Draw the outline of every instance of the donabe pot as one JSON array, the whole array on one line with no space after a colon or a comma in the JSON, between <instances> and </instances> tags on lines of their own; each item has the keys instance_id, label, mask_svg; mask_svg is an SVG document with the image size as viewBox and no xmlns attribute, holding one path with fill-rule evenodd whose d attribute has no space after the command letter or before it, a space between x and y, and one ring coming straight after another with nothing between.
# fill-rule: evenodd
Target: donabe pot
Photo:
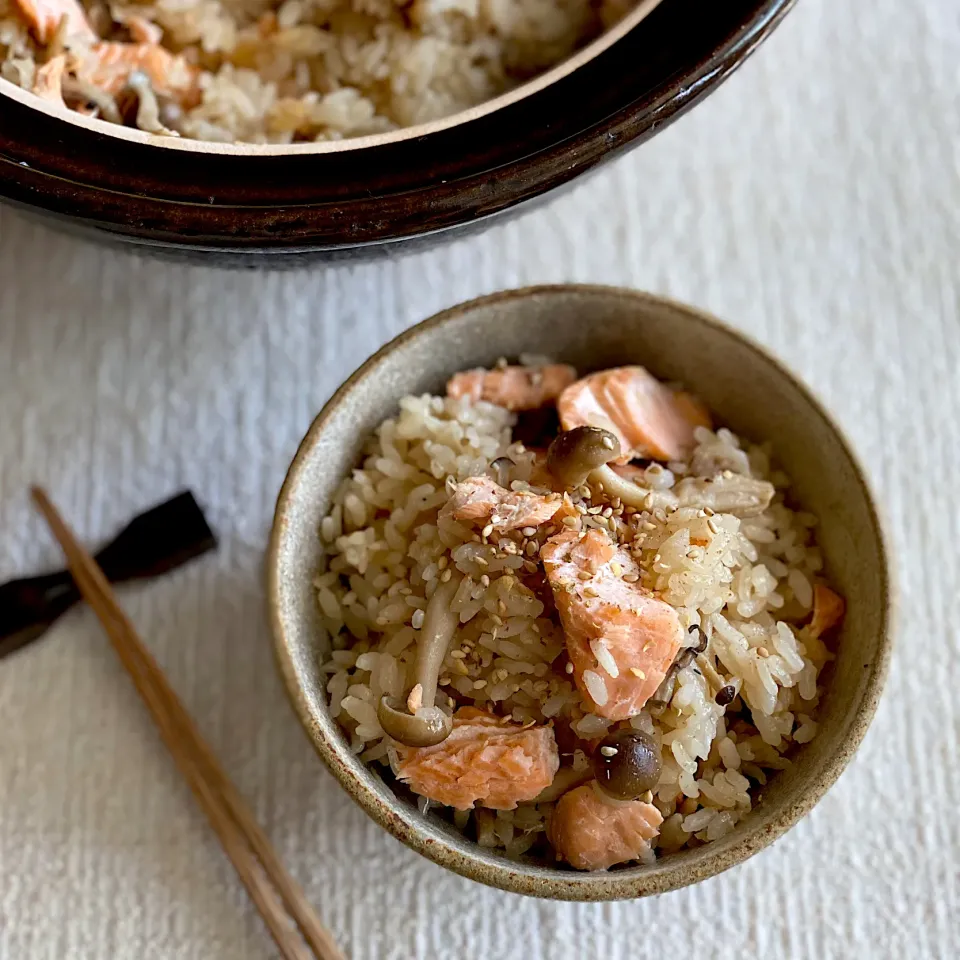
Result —
<instances>
[{"instance_id":1,"label":"donabe pot","mask_svg":"<svg viewBox=\"0 0 960 960\"><path fill-rule=\"evenodd\" d=\"M570 59L510 93L451 118L394 133L321 144L268 145L222 144L164 138L95 120L47 103L0 78L0 198L82 233L195 258L259 264L309 257L368 256L459 236L560 187L656 133L716 88L780 22L794 0L642 0L626 19Z\"/></svg>"}]
</instances>

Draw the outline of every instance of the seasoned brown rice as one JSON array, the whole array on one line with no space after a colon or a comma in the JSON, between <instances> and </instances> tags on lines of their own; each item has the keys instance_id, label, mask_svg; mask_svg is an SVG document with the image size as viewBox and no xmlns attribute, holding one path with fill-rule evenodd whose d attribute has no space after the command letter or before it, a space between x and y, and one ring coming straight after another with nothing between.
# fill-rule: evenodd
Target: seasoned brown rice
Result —
<instances>
[{"instance_id":1,"label":"seasoned brown rice","mask_svg":"<svg viewBox=\"0 0 960 960\"><path fill-rule=\"evenodd\" d=\"M513 460L512 490L527 490L536 455L510 439L516 416L493 404L432 396L408 396L368 442L362 464L341 486L320 531L327 557L314 585L331 646L323 666L332 710L356 754L389 774L398 754L379 724L376 706L382 696L403 697L409 689L422 614L437 585L455 574L463 577L453 603L460 622L440 673L440 706L470 703L522 724L565 724L583 741L604 736L612 722L589 712L564 663L564 635L554 611L521 583L524 573L535 569L539 547L553 528L520 530L498 542L440 513L456 482L484 474L499 456ZM574 496L583 529L597 528L634 545L643 586L675 608L691 648L704 636L707 647L671 675L629 725L653 736L660 747L663 769L652 799L664 820L654 847L659 854L723 837L748 813L769 775L789 765L792 750L816 736L821 670L833 656L809 624L814 583L822 579L822 559L814 541L815 517L787 507L788 478L771 464L771 446L744 444L729 430L697 427L695 449L687 461L647 465L643 479L651 489L670 491L686 477L765 478L777 489L772 503L761 514L742 519L696 504L675 509L629 510L586 484ZM556 795L507 810L448 811L455 824L481 843L517 858L531 851L549 856L544 838ZM603 675L615 676L616 666L602 642L590 645L599 666L583 679L598 705L606 697ZM588 767L588 757L578 748L565 762L576 771Z\"/></svg>"}]
</instances>

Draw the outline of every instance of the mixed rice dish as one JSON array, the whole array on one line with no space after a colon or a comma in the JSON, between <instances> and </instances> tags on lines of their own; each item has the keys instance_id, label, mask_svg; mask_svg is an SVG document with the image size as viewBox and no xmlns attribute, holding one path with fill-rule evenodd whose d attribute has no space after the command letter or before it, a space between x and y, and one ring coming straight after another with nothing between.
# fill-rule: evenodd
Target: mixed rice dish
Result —
<instances>
[{"instance_id":1,"label":"mixed rice dish","mask_svg":"<svg viewBox=\"0 0 960 960\"><path fill-rule=\"evenodd\" d=\"M486 101L553 66L622 18L636 0L143 0L0 0L0 76L40 97L83 113L158 134L225 142L282 143L331 140L383 132L442 118Z\"/></svg>"},{"instance_id":2,"label":"mixed rice dish","mask_svg":"<svg viewBox=\"0 0 960 960\"><path fill-rule=\"evenodd\" d=\"M320 529L326 553L314 585L329 641L322 664L331 711L360 760L377 767L399 792L416 794L421 811L434 810L484 847L589 871L638 862L721 838L751 811L769 777L789 764L795 748L816 736L823 667L834 657L826 642L844 618L844 601L826 584L814 536L816 518L787 506L788 479L771 464L769 446L744 445L728 429L716 428L697 397L658 381L639 365L605 370L580 378L572 367L524 356L518 365L458 373L443 396L408 396L367 442L362 466L343 482Z\"/></svg>"}]
</instances>

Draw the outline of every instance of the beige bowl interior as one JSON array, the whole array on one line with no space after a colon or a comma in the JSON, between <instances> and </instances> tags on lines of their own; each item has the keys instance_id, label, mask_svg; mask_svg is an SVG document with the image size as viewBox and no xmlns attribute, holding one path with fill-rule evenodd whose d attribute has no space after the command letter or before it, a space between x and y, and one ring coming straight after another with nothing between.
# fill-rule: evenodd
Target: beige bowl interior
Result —
<instances>
[{"instance_id":1,"label":"beige bowl interior","mask_svg":"<svg viewBox=\"0 0 960 960\"><path fill-rule=\"evenodd\" d=\"M472 878L511 891L565 899L594 900L641 896L689 884L732 866L764 847L803 816L833 783L858 746L875 709L888 661L890 588L882 532L864 478L845 441L809 392L761 348L709 317L690 308L643 294L602 287L551 287L498 295L455 308L415 327L385 347L350 378L325 407L302 444L282 490L268 558L269 597L279 663L298 713L321 756L341 783L370 815L404 842L435 861ZM364 437L395 412L398 399L406 394L441 390L449 374L523 352L545 353L585 370L640 362L661 378L680 381L707 401L718 422L753 440L772 439L780 465L793 477L796 501L820 517L819 537L831 578L846 598L848 609L818 736L800 752L794 765L762 789L762 801L733 832L718 842L663 858L653 865L586 875L539 864L516 864L472 844L435 816L422 817L349 752L336 724L329 717L318 669L320 634L311 582L321 559L317 531L340 479L356 464Z\"/></svg>"}]
</instances>

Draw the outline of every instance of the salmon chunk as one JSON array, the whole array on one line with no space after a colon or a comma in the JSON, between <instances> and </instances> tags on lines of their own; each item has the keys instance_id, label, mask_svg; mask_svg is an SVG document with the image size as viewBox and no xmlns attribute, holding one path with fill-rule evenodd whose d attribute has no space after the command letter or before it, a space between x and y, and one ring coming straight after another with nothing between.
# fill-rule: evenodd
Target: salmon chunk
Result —
<instances>
[{"instance_id":1,"label":"salmon chunk","mask_svg":"<svg viewBox=\"0 0 960 960\"><path fill-rule=\"evenodd\" d=\"M845 604L843 599L829 588L821 584L816 584L814 588L813 611L810 627L814 636L819 637L828 632L842 621L845 611Z\"/></svg>"},{"instance_id":2,"label":"salmon chunk","mask_svg":"<svg viewBox=\"0 0 960 960\"><path fill-rule=\"evenodd\" d=\"M624 550L614 545L607 535L593 528L585 534L567 530L547 540L540 553L564 631L568 657L574 669L574 680L594 714L614 720L622 720L636 715L661 684L681 646L684 634L675 609L652 595L635 581L639 573L635 560Z\"/></svg>"},{"instance_id":3,"label":"salmon chunk","mask_svg":"<svg viewBox=\"0 0 960 960\"><path fill-rule=\"evenodd\" d=\"M563 501L558 495L546 496L522 491L516 492L508 490L486 477L471 477L457 484L449 500L440 512L440 517L448 517L477 525L490 523L496 531L502 533L527 526L536 527L550 520L561 508Z\"/></svg>"},{"instance_id":4,"label":"salmon chunk","mask_svg":"<svg viewBox=\"0 0 960 960\"><path fill-rule=\"evenodd\" d=\"M513 412L539 409L555 402L564 390L576 380L576 371L571 365L551 364L539 367L506 366L488 370L478 369L455 374L447 384L447 395L454 398L467 397L474 403L481 400L504 407Z\"/></svg>"},{"instance_id":5,"label":"salmon chunk","mask_svg":"<svg viewBox=\"0 0 960 960\"><path fill-rule=\"evenodd\" d=\"M641 801L605 801L591 782L565 793L557 803L550 821L548 836L559 857L579 870L602 870L616 864L643 858L650 850L650 841L657 837L663 819L658 809L652 804Z\"/></svg>"},{"instance_id":6,"label":"salmon chunk","mask_svg":"<svg viewBox=\"0 0 960 960\"><path fill-rule=\"evenodd\" d=\"M698 426L710 427L710 418L705 407L692 395L670 389L655 378L642 367L631 366L601 371L579 380L564 390L557 403L561 425L566 430L587 425L608 429L619 438L623 455L618 462L625 463L634 458L647 458L666 461L684 459L694 447L694 429Z\"/></svg>"},{"instance_id":7,"label":"salmon chunk","mask_svg":"<svg viewBox=\"0 0 960 960\"><path fill-rule=\"evenodd\" d=\"M184 108L194 107L200 102L201 96L198 79L199 71L181 56L174 55L158 45L149 43L126 43L102 41L92 45L91 52L78 69L78 74L84 79L115 97L124 90L133 71L141 71L148 77L155 92L159 95L174 99Z\"/></svg>"},{"instance_id":8,"label":"salmon chunk","mask_svg":"<svg viewBox=\"0 0 960 960\"><path fill-rule=\"evenodd\" d=\"M518 803L531 800L552 783L559 766L559 755L552 729L546 726L521 726L473 707L463 707L454 715L453 730L447 739L432 747L400 748L398 775L415 793L460 810L471 809L475 804L494 809L513 810Z\"/></svg>"},{"instance_id":9,"label":"salmon chunk","mask_svg":"<svg viewBox=\"0 0 960 960\"><path fill-rule=\"evenodd\" d=\"M14 4L38 41L44 45L50 42L56 33L62 18L66 18L65 37L80 37L92 40L97 38L87 18L84 9L77 0L14 0Z\"/></svg>"}]
</instances>

